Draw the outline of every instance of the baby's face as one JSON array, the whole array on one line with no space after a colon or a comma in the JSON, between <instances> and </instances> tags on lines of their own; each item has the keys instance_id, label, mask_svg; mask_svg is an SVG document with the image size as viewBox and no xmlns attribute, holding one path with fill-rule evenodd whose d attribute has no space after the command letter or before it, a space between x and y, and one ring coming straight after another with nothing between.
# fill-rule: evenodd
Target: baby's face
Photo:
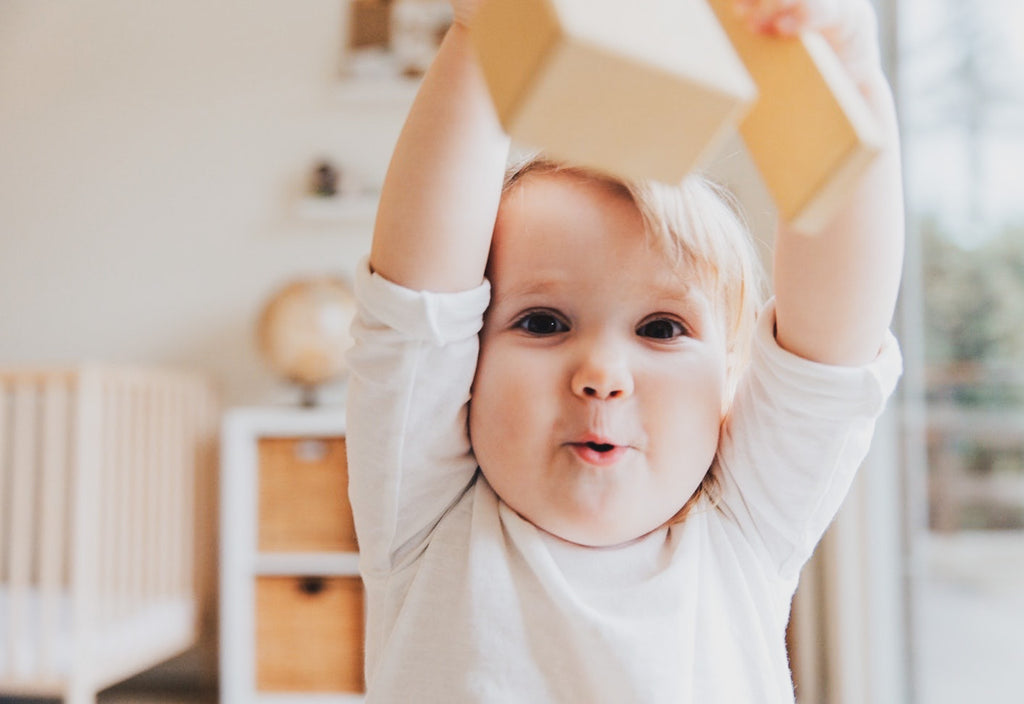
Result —
<instances>
[{"instance_id":1,"label":"baby's face","mask_svg":"<svg viewBox=\"0 0 1024 704\"><path fill-rule=\"evenodd\" d=\"M714 458L725 405L725 343L721 325L707 297L644 241L642 218L630 200L601 186L570 175L529 175L506 197L499 212L488 272L494 291L481 336L481 349L470 409L470 436L481 470L500 497L519 514L542 529L571 542L594 546L615 545L644 535L672 518L697 488Z\"/></svg>"}]
</instances>

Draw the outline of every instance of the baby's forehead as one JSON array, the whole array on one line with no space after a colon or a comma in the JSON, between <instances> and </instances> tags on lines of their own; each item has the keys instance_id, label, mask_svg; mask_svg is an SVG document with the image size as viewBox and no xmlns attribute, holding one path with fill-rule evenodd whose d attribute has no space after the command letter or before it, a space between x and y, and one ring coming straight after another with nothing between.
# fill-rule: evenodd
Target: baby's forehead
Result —
<instances>
[{"instance_id":1,"label":"baby's forehead","mask_svg":"<svg viewBox=\"0 0 1024 704\"><path fill-rule=\"evenodd\" d=\"M539 296L556 294L575 289L579 282L579 278L572 269L561 269L553 266L543 269L521 268L506 268L493 272L490 278L495 293L503 297L516 296ZM649 275L643 278L626 278L634 284L625 289L619 285L615 285L614 289L627 293L642 293L651 298L685 298L693 296L707 298L707 293L699 280L667 270L664 274ZM591 281L591 284L600 286L600 283ZM619 279L615 284L622 284Z\"/></svg>"},{"instance_id":2,"label":"baby's forehead","mask_svg":"<svg viewBox=\"0 0 1024 704\"><path fill-rule=\"evenodd\" d=\"M521 236L521 228L547 223L556 233L559 225L586 216L586 212L572 207L576 197L614 204L635 217L627 229L636 246L655 252L664 263L674 284L687 290L698 289L713 298L719 288L720 262L716 261L714 237L702 232L701 219L688 219L687 210L694 205L682 197L681 189L631 187L613 178L579 168L547 165L521 174L504 190L495 235L497 240ZM543 244L534 242L539 255L543 257ZM586 257L586 250L577 254ZM498 247L507 246L498 241Z\"/></svg>"},{"instance_id":3,"label":"baby's forehead","mask_svg":"<svg viewBox=\"0 0 1024 704\"><path fill-rule=\"evenodd\" d=\"M518 176L504 187L501 196L502 204L514 199L518 203L523 202L524 193L569 187L582 189L613 197L620 197L632 201L629 190L624 184L610 177L580 168L568 167L544 167L530 170Z\"/></svg>"},{"instance_id":4,"label":"baby's forehead","mask_svg":"<svg viewBox=\"0 0 1024 704\"><path fill-rule=\"evenodd\" d=\"M621 230L627 237L622 240L622 245L654 252L664 261L668 270L666 277L695 284L700 278L701 263L705 258L671 233L668 223L650 221L630 191L624 187L576 174L540 172L528 174L503 193L492 241L492 250L513 247L531 246L541 254L552 242L532 239L538 228L545 228L556 234L560 228L577 225L591 215L585 199L596 199L603 204L614 203L619 212L629 212L630 222ZM580 202L574 195L582 195L582 210ZM580 251L577 255L584 257L588 252Z\"/></svg>"}]
</instances>

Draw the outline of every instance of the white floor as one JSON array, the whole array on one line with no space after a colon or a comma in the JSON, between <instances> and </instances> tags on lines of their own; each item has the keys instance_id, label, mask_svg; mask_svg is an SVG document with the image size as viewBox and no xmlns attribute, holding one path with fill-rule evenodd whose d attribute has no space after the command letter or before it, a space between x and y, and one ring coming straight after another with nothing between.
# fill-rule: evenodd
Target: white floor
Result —
<instances>
[{"instance_id":1,"label":"white floor","mask_svg":"<svg viewBox=\"0 0 1024 704\"><path fill-rule=\"evenodd\" d=\"M925 543L927 574L918 597L917 661L919 669L919 704L962 704L969 701L992 704L1024 702L1024 532L987 531L944 536L930 535Z\"/></svg>"}]
</instances>

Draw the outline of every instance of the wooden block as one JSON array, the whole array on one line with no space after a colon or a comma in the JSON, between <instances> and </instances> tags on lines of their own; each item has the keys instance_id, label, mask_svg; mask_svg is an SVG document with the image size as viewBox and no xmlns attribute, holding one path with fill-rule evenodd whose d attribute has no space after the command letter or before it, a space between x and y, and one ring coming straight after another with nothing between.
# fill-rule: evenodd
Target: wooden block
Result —
<instances>
[{"instance_id":1,"label":"wooden block","mask_svg":"<svg viewBox=\"0 0 1024 704\"><path fill-rule=\"evenodd\" d=\"M256 578L256 637L255 648L256 689L263 692L362 692L364 688L363 666L364 606L362 583L358 577L289 577L268 576Z\"/></svg>"},{"instance_id":2,"label":"wooden block","mask_svg":"<svg viewBox=\"0 0 1024 704\"><path fill-rule=\"evenodd\" d=\"M798 38L783 38L754 34L734 12L732 0L708 0L758 88L758 98L740 125L739 131L774 200L781 218L801 232L816 233L826 226L850 189L880 150L881 136L865 101L822 36L808 33Z\"/></svg>"},{"instance_id":3,"label":"wooden block","mask_svg":"<svg viewBox=\"0 0 1024 704\"><path fill-rule=\"evenodd\" d=\"M755 94L754 86L705 0L484 0L471 26L472 39L504 130L523 144L543 149L549 156L631 178L652 178L674 184L714 153L715 146L738 121Z\"/></svg>"},{"instance_id":4,"label":"wooden block","mask_svg":"<svg viewBox=\"0 0 1024 704\"><path fill-rule=\"evenodd\" d=\"M258 440L259 488L258 549L263 552L286 551L292 552L357 551L355 532L347 491L348 483L345 438L264 438Z\"/></svg>"}]
</instances>

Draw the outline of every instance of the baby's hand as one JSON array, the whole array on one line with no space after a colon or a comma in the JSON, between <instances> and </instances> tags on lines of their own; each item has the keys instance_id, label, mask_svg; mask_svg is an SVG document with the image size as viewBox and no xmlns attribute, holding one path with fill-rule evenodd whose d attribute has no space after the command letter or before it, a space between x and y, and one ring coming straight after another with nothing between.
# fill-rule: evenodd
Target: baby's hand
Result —
<instances>
[{"instance_id":1,"label":"baby's hand","mask_svg":"<svg viewBox=\"0 0 1024 704\"><path fill-rule=\"evenodd\" d=\"M870 0L735 0L736 10L747 18L754 30L782 35L793 35L805 30L817 31L829 42L853 79L858 83L863 84L881 75L881 65L878 41L877 22Z\"/></svg>"},{"instance_id":2,"label":"baby's hand","mask_svg":"<svg viewBox=\"0 0 1024 704\"><path fill-rule=\"evenodd\" d=\"M452 7L454 14L454 22L463 26L468 27L476 11L482 0L448 0Z\"/></svg>"}]
</instances>

